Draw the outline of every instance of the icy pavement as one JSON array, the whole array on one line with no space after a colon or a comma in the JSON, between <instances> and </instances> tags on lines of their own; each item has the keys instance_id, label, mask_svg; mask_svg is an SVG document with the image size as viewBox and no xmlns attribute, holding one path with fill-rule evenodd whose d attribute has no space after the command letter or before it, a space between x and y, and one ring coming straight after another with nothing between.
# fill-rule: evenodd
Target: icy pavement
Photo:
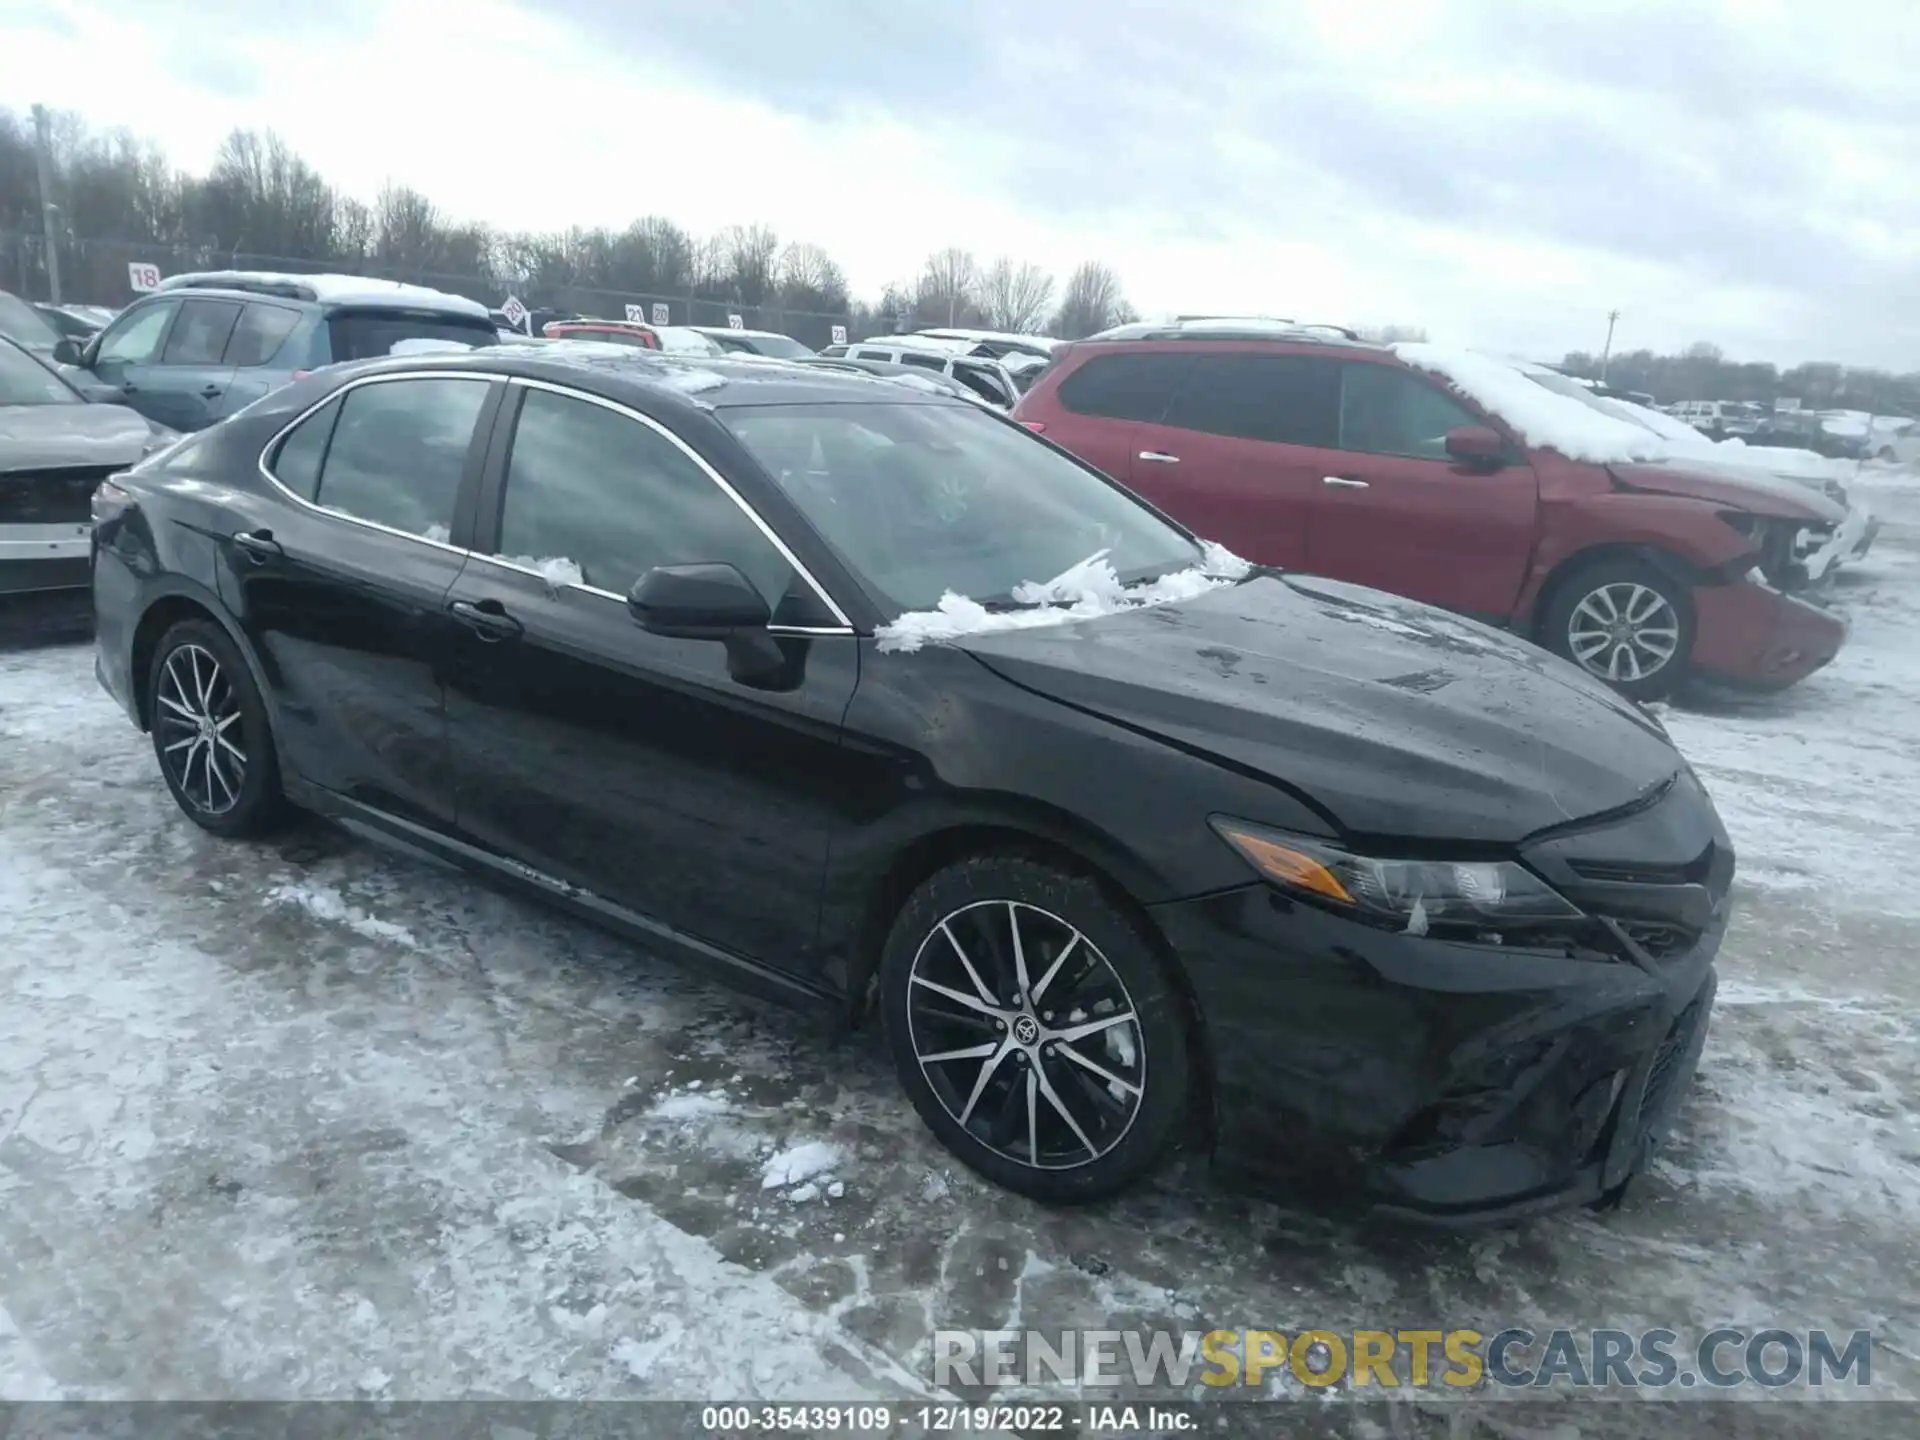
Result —
<instances>
[{"instance_id":1,"label":"icy pavement","mask_svg":"<svg viewBox=\"0 0 1920 1440\"><path fill-rule=\"evenodd\" d=\"M144 743L95 685L83 647L0 655L0 1396L903 1396L924 1383L932 1327L1464 1327L1873 1328L1875 1394L1920 1394L1912 1304L1920 1289L1919 902L1903 868L1920 849L1920 523L1900 522L1842 589L1856 632L1836 666L1783 698L1671 710L1665 718L1722 806L1743 856L1739 905L1704 1067L1667 1155L1617 1214L1573 1214L1464 1238L1382 1230L1221 1192L1189 1171L1093 1210L1050 1211L989 1187L949 1161L907 1107L874 1040L834 1041L810 1020L743 998L571 920L309 824L268 845L220 843L175 814ZM1563 1435L1639 1433L1626 1408L1599 1405Z\"/></svg>"}]
</instances>

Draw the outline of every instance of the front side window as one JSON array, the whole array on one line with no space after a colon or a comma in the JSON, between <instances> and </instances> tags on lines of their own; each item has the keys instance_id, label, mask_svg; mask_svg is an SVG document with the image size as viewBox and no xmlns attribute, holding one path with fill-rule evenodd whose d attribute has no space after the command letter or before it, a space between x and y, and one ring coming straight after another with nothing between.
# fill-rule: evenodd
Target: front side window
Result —
<instances>
[{"instance_id":1,"label":"front side window","mask_svg":"<svg viewBox=\"0 0 1920 1440\"><path fill-rule=\"evenodd\" d=\"M404 533L445 542L451 530L457 497L478 416L486 398L489 382L479 379L401 379L362 385L346 392L324 459L317 492L318 504Z\"/></svg>"},{"instance_id":2,"label":"front side window","mask_svg":"<svg viewBox=\"0 0 1920 1440\"><path fill-rule=\"evenodd\" d=\"M721 418L864 584L878 605L895 613L933 608L949 589L987 604L1010 603L1011 591L1024 582L1046 582L1101 551L1123 582L1130 583L1200 563L1198 545L1126 493L1008 422L972 405L866 403L723 408Z\"/></svg>"},{"instance_id":3,"label":"front side window","mask_svg":"<svg viewBox=\"0 0 1920 1440\"><path fill-rule=\"evenodd\" d=\"M1344 366L1339 449L1364 453L1446 460L1445 436L1452 429L1485 425L1445 393L1406 370L1384 364L1349 363Z\"/></svg>"},{"instance_id":4,"label":"front side window","mask_svg":"<svg viewBox=\"0 0 1920 1440\"><path fill-rule=\"evenodd\" d=\"M224 364L240 367L251 367L265 364L274 357L300 319L300 312L282 307L262 304L247 304L233 332L224 355Z\"/></svg>"},{"instance_id":5,"label":"front side window","mask_svg":"<svg viewBox=\"0 0 1920 1440\"><path fill-rule=\"evenodd\" d=\"M187 300L182 303L179 316L168 338L162 357L162 364L202 366L219 365L243 307L237 302L214 300Z\"/></svg>"},{"instance_id":6,"label":"front side window","mask_svg":"<svg viewBox=\"0 0 1920 1440\"><path fill-rule=\"evenodd\" d=\"M624 596L651 567L706 562L729 562L745 574L777 613L795 582L792 566L741 509L692 458L665 437L627 415L590 402L539 390L527 391L513 439L501 512L498 548L501 558L531 567L550 560L571 561L589 586Z\"/></svg>"},{"instance_id":7,"label":"front side window","mask_svg":"<svg viewBox=\"0 0 1920 1440\"><path fill-rule=\"evenodd\" d=\"M1311 356L1246 353L1216 353L1196 357L1165 421L1170 426L1247 440L1324 448L1334 447L1338 434L1341 376L1338 362Z\"/></svg>"},{"instance_id":8,"label":"front side window","mask_svg":"<svg viewBox=\"0 0 1920 1440\"><path fill-rule=\"evenodd\" d=\"M1099 354L1067 375L1058 386L1058 398L1063 407L1076 414L1119 420L1158 422L1164 417L1189 365L1190 356L1160 352Z\"/></svg>"},{"instance_id":9,"label":"front side window","mask_svg":"<svg viewBox=\"0 0 1920 1440\"><path fill-rule=\"evenodd\" d=\"M115 362L127 364L146 364L155 357L175 305L169 302L151 305L125 315L104 334L95 358L97 362Z\"/></svg>"},{"instance_id":10,"label":"front side window","mask_svg":"<svg viewBox=\"0 0 1920 1440\"><path fill-rule=\"evenodd\" d=\"M16 344L0 341L0 407L22 406L70 405L83 403L78 394L57 375Z\"/></svg>"}]
</instances>

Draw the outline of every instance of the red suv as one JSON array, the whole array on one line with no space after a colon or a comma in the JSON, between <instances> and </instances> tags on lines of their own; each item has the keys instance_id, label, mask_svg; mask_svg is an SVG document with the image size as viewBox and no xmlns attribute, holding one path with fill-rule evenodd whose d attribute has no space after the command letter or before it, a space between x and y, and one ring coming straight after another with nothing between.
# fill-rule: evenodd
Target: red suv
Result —
<instances>
[{"instance_id":1,"label":"red suv","mask_svg":"<svg viewBox=\"0 0 1920 1440\"><path fill-rule=\"evenodd\" d=\"M1260 563L1298 569L1398 593L1524 633L1637 699L1660 697L1691 673L1757 688L1783 689L1833 659L1848 632L1844 620L1791 594L1825 572L1844 510L1814 491L1697 461L1664 460L1665 441L1534 382L1520 371L1476 354L1422 345L1376 346L1329 327L1208 324L1132 325L1065 348L1015 409L1022 423L1130 486L1191 529Z\"/></svg>"}]
</instances>

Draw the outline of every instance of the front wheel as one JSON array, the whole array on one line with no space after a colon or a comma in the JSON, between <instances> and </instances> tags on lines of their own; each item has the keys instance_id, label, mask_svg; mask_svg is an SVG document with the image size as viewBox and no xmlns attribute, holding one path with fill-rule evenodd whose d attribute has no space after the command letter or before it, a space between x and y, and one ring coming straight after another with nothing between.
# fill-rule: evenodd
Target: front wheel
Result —
<instances>
[{"instance_id":1,"label":"front wheel","mask_svg":"<svg viewBox=\"0 0 1920 1440\"><path fill-rule=\"evenodd\" d=\"M1543 617L1542 638L1547 647L1574 662L1627 697L1639 701L1659 700L1672 692L1684 680L1691 656L1694 632L1692 612L1684 586L1643 561L1625 558L1598 562L1570 576L1556 588Z\"/></svg>"},{"instance_id":2,"label":"front wheel","mask_svg":"<svg viewBox=\"0 0 1920 1440\"><path fill-rule=\"evenodd\" d=\"M1087 1202L1116 1193L1140 1179L1166 1153L1186 1112L1190 1056L1182 1001L1136 922L1090 878L1020 856L990 855L959 861L929 878L910 896L893 925L881 962L880 997L888 1042L901 1082L925 1122L959 1159L991 1180L1033 1198L1053 1202Z\"/></svg>"}]
</instances>

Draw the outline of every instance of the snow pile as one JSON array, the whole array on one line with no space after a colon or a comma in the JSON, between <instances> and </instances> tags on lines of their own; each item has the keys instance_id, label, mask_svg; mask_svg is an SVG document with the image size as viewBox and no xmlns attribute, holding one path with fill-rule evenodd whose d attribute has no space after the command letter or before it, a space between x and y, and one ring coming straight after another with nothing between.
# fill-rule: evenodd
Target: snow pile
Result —
<instances>
[{"instance_id":1,"label":"snow pile","mask_svg":"<svg viewBox=\"0 0 1920 1440\"><path fill-rule=\"evenodd\" d=\"M1627 463L1664 458L1673 448L1666 440L1624 420L1614 419L1573 398L1543 387L1510 365L1472 351L1427 343L1406 342L1392 346L1393 353L1411 366L1439 376L1486 411L1498 416L1530 445L1553 449L1569 458L1592 463Z\"/></svg>"},{"instance_id":2,"label":"snow pile","mask_svg":"<svg viewBox=\"0 0 1920 1440\"><path fill-rule=\"evenodd\" d=\"M905 613L875 631L879 651L910 653L929 643L950 643L968 635L1058 625L1192 598L1242 578L1252 569L1249 562L1213 542L1203 542L1202 563L1143 584L1123 586L1103 549L1046 582L1023 582L1012 590L1012 600L1028 609L993 612L970 598L948 591L934 610Z\"/></svg>"},{"instance_id":3,"label":"snow pile","mask_svg":"<svg viewBox=\"0 0 1920 1440\"><path fill-rule=\"evenodd\" d=\"M773 1189L802 1183L825 1174L835 1168L843 1158L840 1148L828 1141L805 1141L781 1151L767 1161L762 1174L762 1189Z\"/></svg>"},{"instance_id":4,"label":"snow pile","mask_svg":"<svg viewBox=\"0 0 1920 1440\"><path fill-rule=\"evenodd\" d=\"M712 371L696 369L670 371L661 377L661 383L668 388L690 395L699 394L723 387L728 383L726 377Z\"/></svg>"},{"instance_id":5,"label":"snow pile","mask_svg":"<svg viewBox=\"0 0 1920 1440\"><path fill-rule=\"evenodd\" d=\"M733 1106L724 1092L702 1093L692 1089L668 1095L656 1103L648 1113L654 1118L677 1122L686 1122L711 1118L731 1111Z\"/></svg>"},{"instance_id":6,"label":"snow pile","mask_svg":"<svg viewBox=\"0 0 1920 1440\"><path fill-rule=\"evenodd\" d=\"M576 562L564 557L535 558L523 556L500 556L501 562L537 573L554 590L564 586L585 584L583 572Z\"/></svg>"},{"instance_id":7,"label":"snow pile","mask_svg":"<svg viewBox=\"0 0 1920 1440\"><path fill-rule=\"evenodd\" d=\"M291 906L303 910L317 919L342 925L365 938L399 944L408 948L419 948L411 929L378 919L352 906L333 887L317 884L284 883L269 891L265 898L265 903Z\"/></svg>"},{"instance_id":8,"label":"snow pile","mask_svg":"<svg viewBox=\"0 0 1920 1440\"><path fill-rule=\"evenodd\" d=\"M476 347L460 341L427 337L409 337L395 341L389 348L389 355L396 356L443 353L466 353Z\"/></svg>"}]
</instances>

